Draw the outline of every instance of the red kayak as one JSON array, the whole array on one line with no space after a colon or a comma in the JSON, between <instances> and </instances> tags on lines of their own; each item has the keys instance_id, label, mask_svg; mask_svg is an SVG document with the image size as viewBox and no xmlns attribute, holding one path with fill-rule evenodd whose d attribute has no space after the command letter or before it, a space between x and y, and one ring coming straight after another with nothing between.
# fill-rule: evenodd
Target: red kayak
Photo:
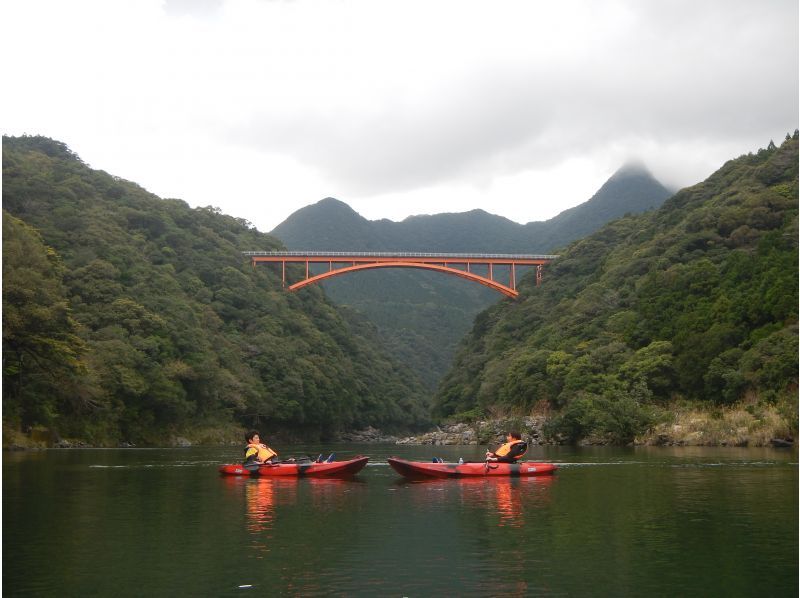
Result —
<instances>
[{"instance_id":1,"label":"red kayak","mask_svg":"<svg viewBox=\"0 0 800 598\"><path fill-rule=\"evenodd\" d=\"M319 462L314 461L294 463L263 464L257 467L248 467L238 464L223 465L218 468L221 475L254 476L332 476L353 475L365 467L370 457L358 456L350 460L345 461Z\"/></svg>"},{"instance_id":2,"label":"red kayak","mask_svg":"<svg viewBox=\"0 0 800 598\"><path fill-rule=\"evenodd\" d=\"M557 468L555 464L536 462L504 463L488 463L484 462L466 463L445 463L410 461L405 460L394 457L389 457L388 462L397 472L406 477L437 477L442 478L461 477L496 476L508 476L512 477L544 475L553 474Z\"/></svg>"}]
</instances>

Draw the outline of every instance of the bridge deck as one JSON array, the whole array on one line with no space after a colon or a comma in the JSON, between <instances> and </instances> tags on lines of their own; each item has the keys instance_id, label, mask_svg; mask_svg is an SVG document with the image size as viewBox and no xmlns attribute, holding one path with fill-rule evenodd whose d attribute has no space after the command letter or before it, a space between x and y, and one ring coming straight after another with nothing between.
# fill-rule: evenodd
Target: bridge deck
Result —
<instances>
[{"instance_id":1,"label":"bridge deck","mask_svg":"<svg viewBox=\"0 0 800 598\"><path fill-rule=\"evenodd\" d=\"M535 254L494 254L472 253L434 253L412 252L346 252L324 251L288 251L282 252L244 251L244 255L251 258L257 258L261 257L274 258L278 261L285 259L291 261L304 261L315 258L321 261L328 261L332 258L340 258L342 262L351 261L372 261L378 258L393 259L412 259L426 261L432 260L441 261L473 260L487 263L491 260L502 261L506 263L523 261L535 263L549 262L558 257L557 255ZM293 260L289 258L298 258Z\"/></svg>"}]
</instances>

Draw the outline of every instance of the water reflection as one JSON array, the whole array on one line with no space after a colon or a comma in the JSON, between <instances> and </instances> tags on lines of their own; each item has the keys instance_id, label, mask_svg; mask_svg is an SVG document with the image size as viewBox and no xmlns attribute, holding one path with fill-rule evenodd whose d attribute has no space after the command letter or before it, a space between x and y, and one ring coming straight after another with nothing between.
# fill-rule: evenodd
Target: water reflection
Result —
<instances>
[{"instance_id":1,"label":"water reflection","mask_svg":"<svg viewBox=\"0 0 800 598\"><path fill-rule=\"evenodd\" d=\"M520 527L524 526L524 520L522 516L522 506L519 488L515 488L513 492L511 484L497 484L495 488L496 492L495 500L497 505L497 510L500 516L499 526Z\"/></svg>"},{"instance_id":2,"label":"water reflection","mask_svg":"<svg viewBox=\"0 0 800 598\"><path fill-rule=\"evenodd\" d=\"M280 479L256 479L245 485L245 497L247 517L247 529L251 532L258 533L271 529L275 513L276 492L280 492L284 499L288 494L292 499L297 495L293 480L290 486Z\"/></svg>"},{"instance_id":3,"label":"water reflection","mask_svg":"<svg viewBox=\"0 0 800 598\"><path fill-rule=\"evenodd\" d=\"M251 537L251 546L258 558L262 558L270 553L277 527L282 514L284 519L288 517L294 519L293 508L303 505L308 516L333 513L339 511L346 510L352 489L360 486L364 481L353 478L307 478L303 479L280 477L247 478L232 476L223 478L226 487L239 496L243 503L246 517L245 527Z\"/></svg>"},{"instance_id":4,"label":"water reflection","mask_svg":"<svg viewBox=\"0 0 800 598\"><path fill-rule=\"evenodd\" d=\"M557 476L535 476L515 478L497 476L485 477L450 479L433 478L397 481L398 485L427 490L414 493L412 498L419 506L428 507L443 500L448 502L457 500L463 510L475 510L497 517L497 527L519 528L525 526L525 510L543 509L552 502L550 490Z\"/></svg>"},{"instance_id":5,"label":"water reflection","mask_svg":"<svg viewBox=\"0 0 800 598\"><path fill-rule=\"evenodd\" d=\"M498 527L522 528L525 524L525 509L541 508L549 502L550 498L549 488L555 479L552 475L543 477L513 478L494 478L461 480L467 484L460 484L462 504L466 506L475 506L481 508L492 508L498 516Z\"/></svg>"}]
</instances>

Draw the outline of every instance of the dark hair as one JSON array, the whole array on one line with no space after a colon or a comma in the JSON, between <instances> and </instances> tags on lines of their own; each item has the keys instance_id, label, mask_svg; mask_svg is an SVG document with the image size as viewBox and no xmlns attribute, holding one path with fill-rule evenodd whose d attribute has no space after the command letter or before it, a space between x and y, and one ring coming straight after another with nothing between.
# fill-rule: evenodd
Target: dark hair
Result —
<instances>
[{"instance_id":1,"label":"dark hair","mask_svg":"<svg viewBox=\"0 0 800 598\"><path fill-rule=\"evenodd\" d=\"M520 432L516 431L510 431L508 434L513 438L516 440L521 440L522 438Z\"/></svg>"},{"instance_id":2,"label":"dark hair","mask_svg":"<svg viewBox=\"0 0 800 598\"><path fill-rule=\"evenodd\" d=\"M256 430L251 430L246 433L245 438L246 442L250 442L253 437L261 434Z\"/></svg>"}]
</instances>

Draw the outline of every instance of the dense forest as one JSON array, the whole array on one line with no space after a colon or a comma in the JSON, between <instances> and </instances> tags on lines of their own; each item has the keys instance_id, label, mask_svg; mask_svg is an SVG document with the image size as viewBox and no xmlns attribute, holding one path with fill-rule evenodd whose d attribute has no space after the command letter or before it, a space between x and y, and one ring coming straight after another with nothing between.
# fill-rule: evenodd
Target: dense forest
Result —
<instances>
[{"instance_id":1,"label":"dense forest","mask_svg":"<svg viewBox=\"0 0 800 598\"><path fill-rule=\"evenodd\" d=\"M659 411L672 409L683 400L714 407L744 401L752 411L760 404L779 405L796 428L798 356L798 132L781 143L729 162L704 182L676 193L658 211L625 217L570 245L548 269L542 287L534 287L530 276L522 281L520 301L500 303L478 315L435 399L435 414L465 418L497 409L525 412L536 410L550 412L549 434L573 442L590 436L625 443L652 424Z\"/></svg>"},{"instance_id":2,"label":"dense forest","mask_svg":"<svg viewBox=\"0 0 800 598\"><path fill-rule=\"evenodd\" d=\"M596 230L606 223L627 213L638 213L660 206L672 193L656 180L642 164L629 164L616 171L589 200L546 221L520 224L482 210L411 216L400 222L385 220L369 221L340 200L329 198L298 210L272 231L289 249L335 251L402 251L496 253L553 253L558 248ZM433 393L452 363L458 343L468 332L476 315L502 298L499 294L483 287L457 278L419 270L372 270L332 279L322 283L328 295L339 304L352 306L367 316L377 327L382 341L392 355L419 374L428 391ZM497 277L507 279L508 272L498 268Z\"/></svg>"},{"instance_id":3,"label":"dense forest","mask_svg":"<svg viewBox=\"0 0 800 598\"><path fill-rule=\"evenodd\" d=\"M257 231L248 222L221 214L215 207L192 209L181 200L158 198L134 184L88 167L64 144L44 137L3 138L3 418L5 431L26 431L39 425L100 446L120 442L159 443L179 432L192 438L192 430L258 425L265 430L289 430L302 437L334 437L339 430L375 425L387 430L413 428L428 423L428 399L414 373L397 364L381 347L374 326L352 310L336 308L317 287L295 294L282 291L279 273L268 267L251 268L241 251L282 249L279 240Z\"/></svg>"}]
</instances>

